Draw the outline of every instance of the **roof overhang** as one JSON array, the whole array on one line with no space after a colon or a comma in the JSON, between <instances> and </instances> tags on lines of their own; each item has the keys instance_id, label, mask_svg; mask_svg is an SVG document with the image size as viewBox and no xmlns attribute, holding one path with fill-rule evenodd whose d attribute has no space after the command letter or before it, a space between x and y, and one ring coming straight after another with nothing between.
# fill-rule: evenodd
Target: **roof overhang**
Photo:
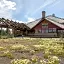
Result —
<instances>
[{"instance_id":1,"label":"roof overhang","mask_svg":"<svg viewBox=\"0 0 64 64\"><path fill-rule=\"evenodd\" d=\"M64 29L64 25L61 24L53 21L47 18L45 18L45 19L54 24L63 29Z\"/></svg>"}]
</instances>

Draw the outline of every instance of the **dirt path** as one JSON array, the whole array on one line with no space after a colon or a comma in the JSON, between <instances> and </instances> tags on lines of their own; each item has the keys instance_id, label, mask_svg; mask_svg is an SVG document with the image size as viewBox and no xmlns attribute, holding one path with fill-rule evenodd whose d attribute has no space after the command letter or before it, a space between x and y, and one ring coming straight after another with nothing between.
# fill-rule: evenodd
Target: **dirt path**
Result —
<instances>
[{"instance_id":1,"label":"dirt path","mask_svg":"<svg viewBox=\"0 0 64 64\"><path fill-rule=\"evenodd\" d=\"M10 63L11 61L12 60L6 57L0 57L0 64L12 64Z\"/></svg>"}]
</instances>

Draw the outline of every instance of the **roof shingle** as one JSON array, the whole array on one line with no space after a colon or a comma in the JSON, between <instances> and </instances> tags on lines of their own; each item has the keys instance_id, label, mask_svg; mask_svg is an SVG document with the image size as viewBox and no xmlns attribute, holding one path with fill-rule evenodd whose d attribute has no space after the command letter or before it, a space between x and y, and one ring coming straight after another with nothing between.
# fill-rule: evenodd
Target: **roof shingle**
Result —
<instances>
[{"instance_id":1,"label":"roof shingle","mask_svg":"<svg viewBox=\"0 0 64 64\"><path fill-rule=\"evenodd\" d=\"M51 22L56 25L59 26L59 27L64 29L64 19L63 18L59 18L55 16L50 15L44 18L49 21L50 22ZM31 29L40 22L42 18L38 19L34 21L28 23L27 26Z\"/></svg>"}]
</instances>

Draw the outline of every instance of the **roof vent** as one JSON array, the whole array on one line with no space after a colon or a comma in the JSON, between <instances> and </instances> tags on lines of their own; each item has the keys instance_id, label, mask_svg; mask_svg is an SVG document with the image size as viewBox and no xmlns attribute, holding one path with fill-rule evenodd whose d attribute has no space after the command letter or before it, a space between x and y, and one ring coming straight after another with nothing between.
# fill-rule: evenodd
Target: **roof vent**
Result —
<instances>
[{"instance_id":1,"label":"roof vent","mask_svg":"<svg viewBox=\"0 0 64 64\"><path fill-rule=\"evenodd\" d=\"M55 14L52 14L53 17L55 17Z\"/></svg>"}]
</instances>

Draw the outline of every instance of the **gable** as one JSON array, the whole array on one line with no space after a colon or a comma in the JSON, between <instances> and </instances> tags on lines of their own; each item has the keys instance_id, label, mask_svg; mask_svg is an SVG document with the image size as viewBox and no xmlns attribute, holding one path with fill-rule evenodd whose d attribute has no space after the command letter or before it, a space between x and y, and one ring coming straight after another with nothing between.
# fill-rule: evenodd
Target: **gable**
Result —
<instances>
[{"instance_id":1,"label":"gable","mask_svg":"<svg viewBox=\"0 0 64 64\"><path fill-rule=\"evenodd\" d=\"M45 19L43 20L42 20L36 25L31 29L42 29L42 25L44 25L48 24L48 28L52 28L63 29L49 21Z\"/></svg>"}]
</instances>

